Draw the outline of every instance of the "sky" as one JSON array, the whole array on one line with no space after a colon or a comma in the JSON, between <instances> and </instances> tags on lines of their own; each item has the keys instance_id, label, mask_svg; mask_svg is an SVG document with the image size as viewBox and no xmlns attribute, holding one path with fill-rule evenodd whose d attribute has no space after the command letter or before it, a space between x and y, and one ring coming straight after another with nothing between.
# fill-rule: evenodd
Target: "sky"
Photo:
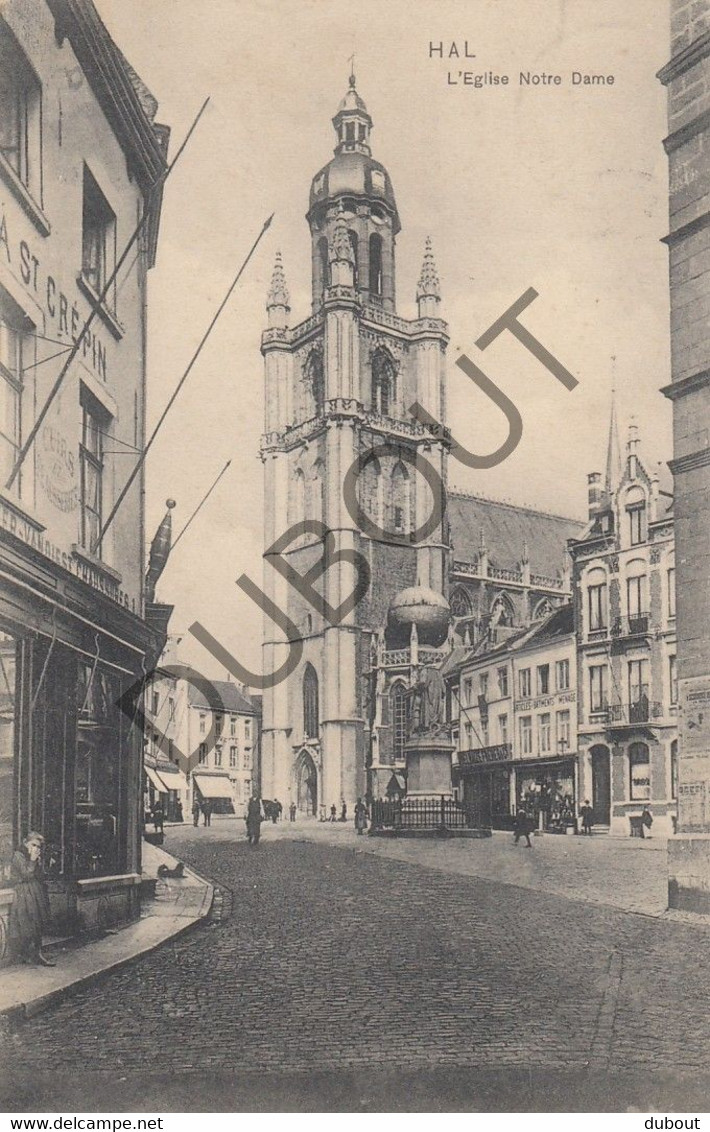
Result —
<instances>
[{"instance_id":1,"label":"sky","mask_svg":"<svg viewBox=\"0 0 710 1132\"><path fill-rule=\"evenodd\" d=\"M498 447L507 432L501 415L453 364L465 352L516 404L525 422L521 443L502 465L484 473L451 463L450 484L467 491L584 518L587 472L603 469L612 382L616 385L622 444L632 415L639 427L644 461L650 466L671 458L671 405L658 391L670 381L667 255L667 165L661 142L666 133L665 91L655 76L669 53L667 0L504 0L230 0L96 0L98 11L123 52L159 101L158 120L171 126L174 152L207 95L211 103L166 186L157 262L149 281L149 426L156 420L267 215L276 214L147 459L148 533L155 529L171 496L176 535L228 459L232 465L172 556L158 585L158 599L176 605L170 628L183 633L197 619L244 664L260 672L261 614L234 582L243 573L261 582L264 502L258 447L263 425L263 365L258 343L266 321L264 303L276 251L282 250L294 325L310 314L310 239L305 217L311 180L333 154L332 116L345 92L353 52L358 89L374 121L371 147L392 178L403 228L397 242L398 314L412 318L425 238L430 234L442 285L442 312L450 327L448 374L449 422L463 445L480 453ZM539 295L521 320L580 382L570 393L508 334L481 353L474 341L530 286ZM181 655L210 677L225 677L224 669L186 632ZM464 73L509 75L509 85L467 86ZM519 72L561 76L561 84L520 85ZM613 85L571 84L572 72L615 77Z\"/></svg>"}]
</instances>

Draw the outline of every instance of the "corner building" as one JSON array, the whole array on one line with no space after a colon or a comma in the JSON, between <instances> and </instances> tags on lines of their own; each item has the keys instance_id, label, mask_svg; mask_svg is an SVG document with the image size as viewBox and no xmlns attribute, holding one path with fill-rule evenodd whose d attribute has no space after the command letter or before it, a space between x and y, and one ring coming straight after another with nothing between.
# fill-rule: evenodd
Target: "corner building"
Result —
<instances>
[{"instance_id":1,"label":"corner building","mask_svg":"<svg viewBox=\"0 0 710 1132\"><path fill-rule=\"evenodd\" d=\"M333 120L336 136L334 158L312 179L308 215L312 255L312 316L290 327L289 297L281 261L278 257L267 302L268 326L261 343L265 362L265 431L261 449L265 478L265 541L267 548L303 518L321 521L332 534L334 559L322 579L323 595L331 607L339 607L355 589L356 571L348 556L357 551L368 560L372 581L365 597L352 612L330 624L265 561L264 593L291 620L304 647L298 669L264 694L262 794L295 801L305 814L345 801L350 806L367 791L366 770L374 697L371 668L392 598L407 588L446 604L448 546L444 520L424 538L414 541L434 510L437 479L432 488L413 466L422 457L446 486L446 433L419 424L408 410L416 400L438 421L445 425L444 370L448 328L439 316L439 279L428 242L417 292L418 318L407 321L396 314L396 239L401 222L387 169L371 156L372 120L351 76L349 88ZM301 575L323 558L323 543L315 533L296 536L283 554ZM281 630L267 617L265 622L264 673L275 672L285 661L289 647ZM342 493L346 473L360 457L364 462L356 485L363 518L350 515Z\"/></svg>"}]
</instances>

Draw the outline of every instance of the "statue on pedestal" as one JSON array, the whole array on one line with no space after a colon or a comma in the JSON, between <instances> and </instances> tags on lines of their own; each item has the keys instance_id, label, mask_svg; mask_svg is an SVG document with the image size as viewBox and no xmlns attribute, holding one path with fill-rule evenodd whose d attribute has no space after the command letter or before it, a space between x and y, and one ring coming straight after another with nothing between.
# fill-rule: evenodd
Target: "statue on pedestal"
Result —
<instances>
[{"instance_id":1,"label":"statue on pedestal","mask_svg":"<svg viewBox=\"0 0 710 1132\"><path fill-rule=\"evenodd\" d=\"M408 738L421 737L440 737L449 733L446 721L446 689L444 680L439 669L427 667L419 671L417 678L410 692L411 700L409 719Z\"/></svg>"}]
</instances>

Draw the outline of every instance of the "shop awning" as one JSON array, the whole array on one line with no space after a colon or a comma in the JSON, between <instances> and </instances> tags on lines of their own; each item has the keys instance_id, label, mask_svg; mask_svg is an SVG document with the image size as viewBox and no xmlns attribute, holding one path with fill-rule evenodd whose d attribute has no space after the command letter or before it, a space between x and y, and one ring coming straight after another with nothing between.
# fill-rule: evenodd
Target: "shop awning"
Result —
<instances>
[{"instance_id":1,"label":"shop awning","mask_svg":"<svg viewBox=\"0 0 710 1132\"><path fill-rule=\"evenodd\" d=\"M231 782L228 776L193 775L193 781L204 798L226 798L233 802L233 791Z\"/></svg>"},{"instance_id":2,"label":"shop awning","mask_svg":"<svg viewBox=\"0 0 710 1132\"><path fill-rule=\"evenodd\" d=\"M145 771L146 775L156 789L160 793L168 793L168 788L154 769L146 766Z\"/></svg>"},{"instance_id":3,"label":"shop awning","mask_svg":"<svg viewBox=\"0 0 710 1132\"><path fill-rule=\"evenodd\" d=\"M171 765L170 766L160 765L157 771L160 778L164 780L166 784L170 784L171 789L175 789L179 788L178 783L172 784L170 780L181 777L181 772L177 766Z\"/></svg>"}]
</instances>

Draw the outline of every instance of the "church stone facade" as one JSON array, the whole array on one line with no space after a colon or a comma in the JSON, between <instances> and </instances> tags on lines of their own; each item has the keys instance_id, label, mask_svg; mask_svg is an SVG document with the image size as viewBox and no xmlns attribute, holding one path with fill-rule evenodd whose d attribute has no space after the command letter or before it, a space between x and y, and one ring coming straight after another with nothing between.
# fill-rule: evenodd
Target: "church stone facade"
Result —
<instances>
[{"instance_id":1,"label":"church stone facade","mask_svg":"<svg viewBox=\"0 0 710 1132\"><path fill-rule=\"evenodd\" d=\"M333 120L336 136L335 156L312 180L308 214L312 256L312 312L306 320L290 326L289 292L279 254L267 298L268 327L261 338L265 367L265 429L261 449L265 480L265 546L286 541L283 557L302 576L323 560L323 528L287 532L305 519L321 523L330 532L331 562L319 582L325 602L336 608L353 592L357 578L353 555L364 555L372 578L365 596L347 616L327 620L265 559L264 594L290 621L303 649L297 668L264 694L262 792L314 815L344 801L351 810L358 796L379 796L403 783L404 747L409 690L422 666L443 663L456 638L471 640L499 625L521 624L543 614L569 594L563 559L565 540L579 528L573 521L471 496L446 495L448 442L445 389L446 324L440 317L440 285L428 239L416 293L417 317L410 321L396 314L396 239L401 226L390 176L370 152L372 120L352 80ZM276 672L285 662L291 648L284 633L267 614L264 635L264 673ZM357 506L346 506L343 482L357 465ZM416 420L409 409L417 401L441 426L435 429ZM453 582L456 594L453 623L448 598Z\"/></svg>"}]
</instances>

